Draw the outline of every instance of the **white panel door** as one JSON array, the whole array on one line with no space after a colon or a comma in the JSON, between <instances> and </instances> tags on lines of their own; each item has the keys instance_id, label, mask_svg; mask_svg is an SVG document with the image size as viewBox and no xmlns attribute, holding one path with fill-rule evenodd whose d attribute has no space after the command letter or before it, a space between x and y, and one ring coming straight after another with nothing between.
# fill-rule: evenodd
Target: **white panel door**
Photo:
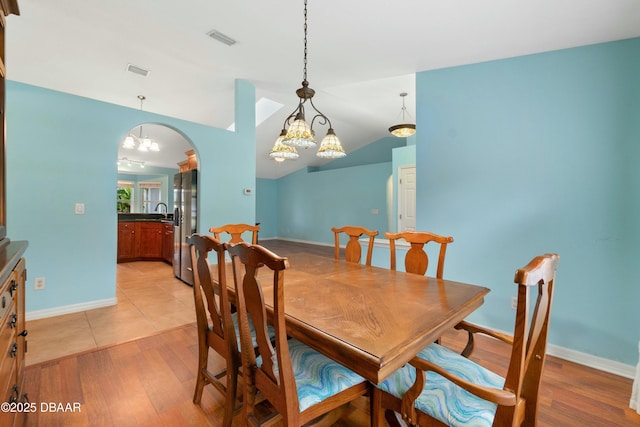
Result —
<instances>
[{"instance_id":1,"label":"white panel door","mask_svg":"<svg viewBox=\"0 0 640 427\"><path fill-rule=\"evenodd\" d=\"M416 225L416 170L415 166L404 166L399 168L398 203L398 231L415 231Z\"/></svg>"}]
</instances>

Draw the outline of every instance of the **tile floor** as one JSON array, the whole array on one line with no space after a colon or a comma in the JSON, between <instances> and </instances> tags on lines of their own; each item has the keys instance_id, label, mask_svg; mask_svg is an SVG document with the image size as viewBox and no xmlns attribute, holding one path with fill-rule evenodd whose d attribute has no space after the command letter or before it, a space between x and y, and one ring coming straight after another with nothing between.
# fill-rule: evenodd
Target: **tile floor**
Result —
<instances>
[{"instance_id":1,"label":"tile floor","mask_svg":"<svg viewBox=\"0 0 640 427\"><path fill-rule=\"evenodd\" d=\"M116 289L118 304L113 306L30 321L27 322L28 338L28 350L26 354L26 364L30 365L67 355L127 341L185 324L195 322L192 288L174 277L171 266L162 262L133 262L117 264Z\"/></svg>"}]
</instances>

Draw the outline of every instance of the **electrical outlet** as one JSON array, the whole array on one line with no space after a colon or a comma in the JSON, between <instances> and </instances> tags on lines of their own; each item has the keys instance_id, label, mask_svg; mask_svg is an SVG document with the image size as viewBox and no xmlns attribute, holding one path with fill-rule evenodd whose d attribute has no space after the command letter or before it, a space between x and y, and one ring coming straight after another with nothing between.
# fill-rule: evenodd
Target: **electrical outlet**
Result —
<instances>
[{"instance_id":1,"label":"electrical outlet","mask_svg":"<svg viewBox=\"0 0 640 427\"><path fill-rule=\"evenodd\" d=\"M34 279L34 290L41 290L45 289L45 278L43 277L39 277Z\"/></svg>"},{"instance_id":2,"label":"electrical outlet","mask_svg":"<svg viewBox=\"0 0 640 427\"><path fill-rule=\"evenodd\" d=\"M512 297L511 300L511 308L514 310L518 309L517 308L517 297Z\"/></svg>"}]
</instances>

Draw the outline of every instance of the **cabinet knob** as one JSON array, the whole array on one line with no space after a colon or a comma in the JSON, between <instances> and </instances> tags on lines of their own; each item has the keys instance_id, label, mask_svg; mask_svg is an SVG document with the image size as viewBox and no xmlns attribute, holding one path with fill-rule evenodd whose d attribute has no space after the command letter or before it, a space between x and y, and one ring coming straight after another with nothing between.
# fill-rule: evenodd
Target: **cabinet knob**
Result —
<instances>
[{"instance_id":1,"label":"cabinet knob","mask_svg":"<svg viewBox=\"0 0 640 427\"><path fill-rule=\"evenodd\" d=\"M11 394L9 399L9 403L15 403L18 401L19 395L19 390L17 384L14 384L11 390Z\"/></svg>"},{"instance_id":2,"label":"cabinet knob","mask_svg":"<svg viewBox=\"0 0 640 427\"><path fill-rule=\"evenodd\" d=\"M9 356L12 358L15 358L17 354L18 348L18 347L17 343L14 342L11 347L9 352Z\"/></svg>"},{"instance_id":3,"label":"cabinet knob","mask_svg":"<svg viewBox=\"0 0 640 427\"><path fill-rule=\"evenodd\" d=\"M11 281L10 290L10 294L12 298L13 296L13 294L17 288L17 282L14 280Z\"/></svg>"},{"instance_id":4,"label":"cabinet knob","mask_svg":"<svg viewBox=\"0 0 640 427\"><path fill-rule=\"evenodd\" d=\"M17 315L14 313L12 313L10 317L10 319L8 323L10 328L12 329L16 327L17 321Z\"/></svg>"},{"instance_id":5,"label":"cabinet knob","mask_svg":"<svg viewBox=\"0 0 640 427\"><path fill-rule=\"evenodd\" d=\"M20 336L26 337L28 335L28 331L26 329L24 330L17 335Z\"/></svg>"}]
</instances>

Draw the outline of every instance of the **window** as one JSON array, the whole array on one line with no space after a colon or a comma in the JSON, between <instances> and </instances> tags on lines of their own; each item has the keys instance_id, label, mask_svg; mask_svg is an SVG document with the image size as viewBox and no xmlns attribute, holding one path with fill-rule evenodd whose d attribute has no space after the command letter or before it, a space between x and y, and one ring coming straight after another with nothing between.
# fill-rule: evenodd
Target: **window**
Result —
<instances>
[{"instance_id":1,"label":"window","mask_svg":"<svg viewBox=\"0 0 640 427\"><path fill-rule=\"evenodd\" d=\"M140 182L139 185L142 197L141 196L142 204L142 213L150 213L155 212L157 207L160 202L162 202L161 197L161 182Z\"/></svg>"},{"instance_id":2,"label":"window","mask_svg":"<svg viewBox=\"0 0 640 427\"><path fill-rule=\"evenodd\" d=\"M118 180L117 185L117 213L127 213L131 212L131 205L133 189L133 182L129 181L124 181Z\"/></svg>"}]
</instances>

